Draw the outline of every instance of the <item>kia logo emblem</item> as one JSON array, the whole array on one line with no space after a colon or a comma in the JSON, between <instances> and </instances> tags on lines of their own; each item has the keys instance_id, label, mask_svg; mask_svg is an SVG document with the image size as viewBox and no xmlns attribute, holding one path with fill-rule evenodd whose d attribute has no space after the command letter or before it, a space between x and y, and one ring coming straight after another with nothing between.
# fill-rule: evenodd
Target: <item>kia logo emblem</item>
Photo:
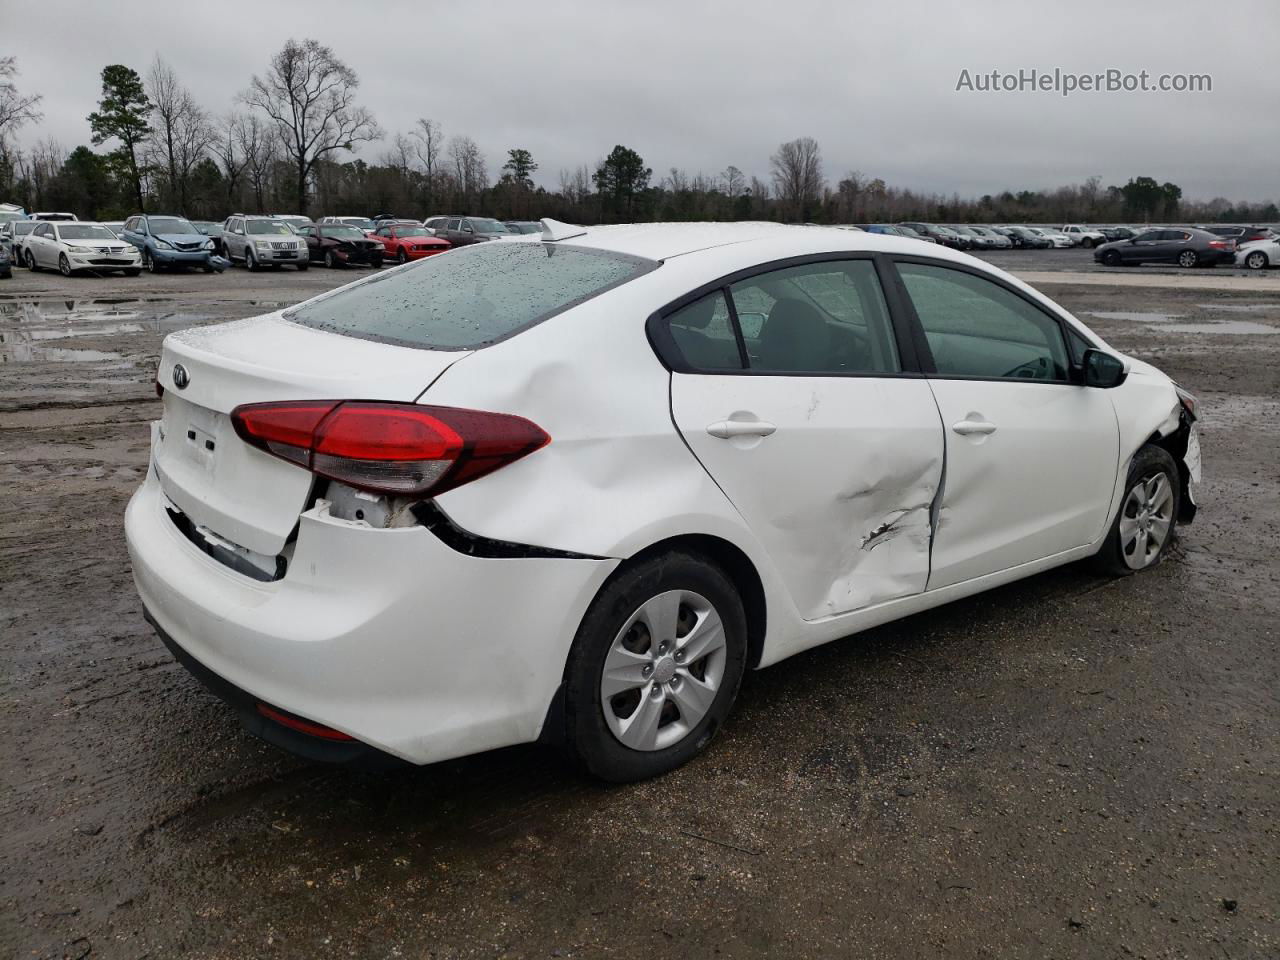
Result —
<instances>
[{"instance_id":1,"label":"kia logo emblem","mask_svg":"<svg viewBox=\"0 0 1280 960\"><path fill-rule=\"evenodd\" d=\"M187 370L183 365L179 363L174 366L172 374L173 383L176 388L180 390L185 389L190 381L190 376Z\"/></svg>"}]
</instances>

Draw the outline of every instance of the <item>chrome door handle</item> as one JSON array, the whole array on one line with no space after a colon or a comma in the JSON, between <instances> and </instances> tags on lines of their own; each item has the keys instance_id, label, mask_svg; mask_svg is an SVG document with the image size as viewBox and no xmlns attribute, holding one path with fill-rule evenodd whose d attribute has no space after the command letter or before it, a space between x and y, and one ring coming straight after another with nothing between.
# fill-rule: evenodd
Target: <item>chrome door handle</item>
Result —
<instances>
[{"instance_id":1,"label":"chrome door handle","mask_svg":"<svg viewBox=\"0 0 1280 960\"><path fill-rule=\"evenodd\" d=\"M765 421L747 421L723 420L708 425L706 429L708 434L716 438L725 439L742 436L751 436L766 437L776 432L776 425Z\"/></svg>"},{"instance_id":2,"label":"chrome door handle","mask_svg":"<svg viewBox=\"0 0 1280 960\"><path fill-rule=\"evenodd\" d=\"M997 428L995 424L982 420L970 420L966 419L955 423L952 426L953 431L961 435L968 435L977 434L986 435L995 432Z\"/></svg>"}]
</instances>

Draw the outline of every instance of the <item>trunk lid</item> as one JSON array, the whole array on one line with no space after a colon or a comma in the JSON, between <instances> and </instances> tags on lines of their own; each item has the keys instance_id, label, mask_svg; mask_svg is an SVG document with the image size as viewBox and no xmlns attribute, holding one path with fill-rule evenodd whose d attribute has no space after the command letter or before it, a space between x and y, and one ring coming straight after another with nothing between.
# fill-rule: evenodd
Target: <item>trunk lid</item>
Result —
<instances>
[{"instance_id":1,"label":"trunk lid","mask_svg":"<svg viewBox=\"0 0 1280 960\"><path fill-rule=\"evenodd\" d=\"M257 554L279 555L308 501L314 479L312 473L244 444L234 431L229 414L239 404L302 399L350 399L412 402L448 367L470 351L430 351L353 338L292 323L275 314L174 333L165 339L156 379L164 389L162 427L155 433L153 459L163 492L193 523ZM174 372L180 364L186 385L179 389Z\"/></svg>"}]
</instances>

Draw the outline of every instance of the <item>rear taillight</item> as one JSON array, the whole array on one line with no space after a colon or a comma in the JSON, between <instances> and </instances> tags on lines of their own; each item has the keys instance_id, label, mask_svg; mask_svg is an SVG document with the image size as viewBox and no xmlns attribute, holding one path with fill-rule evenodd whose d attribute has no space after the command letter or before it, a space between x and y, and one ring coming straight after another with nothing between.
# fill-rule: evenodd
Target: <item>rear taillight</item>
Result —
<instances>
[{"instance_id":1,"label":"rear taillight","mask_svg":"<svg viewBox=\"0 0 1280 960\"><path fill-rule=\"evenodd\" d=\"M485 475L528 455L550 442L550 437L534 423L518 416L447 407L363 401L298 401L241 405L230 414L236 432L246 443L319 474L362 489L402 495L435 495Z\"/></svg>"}]
</instances>

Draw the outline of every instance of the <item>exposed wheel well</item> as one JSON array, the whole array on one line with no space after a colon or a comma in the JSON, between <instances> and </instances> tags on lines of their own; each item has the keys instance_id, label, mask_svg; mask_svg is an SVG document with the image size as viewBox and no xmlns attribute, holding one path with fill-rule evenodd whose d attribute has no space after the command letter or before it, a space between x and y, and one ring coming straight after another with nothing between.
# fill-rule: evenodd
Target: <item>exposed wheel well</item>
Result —
<instances>
[{"instance_id":1,"label":"exposed wheel well","mask_svg":"<svg viewBox=\"0 0 1280 960\"><path fill-rule=\"evenodd\" d=\"M624 569L631 563L676 550L682 550L701 555L720 566L734 583L742 600L747 622L748 639L747 668L752 669L760 663L767 623L767 612L763 585L753 563L740 549L728 541L715 536L691 534L674 537L653 544L628 559L618 570Z\"/></svg>"},{"instance_id":2,"label":"exposed wheel well","mask_svg":"<svg viewBox=\"0 0 1280 960\"><path fill-rule=\"evenodd\" d=\"M1181 523L1189 523L1194 519L1196 507L1190 493L1190 475L1184 459L1186 455L1190 432L1190 422L1184 412L1177 429L1164 437L1155 431L1145 443L1160 447L1169 453L1177 467L1181 490L1179 515L1177 519Z\"/></svg>"}]
</instances>

